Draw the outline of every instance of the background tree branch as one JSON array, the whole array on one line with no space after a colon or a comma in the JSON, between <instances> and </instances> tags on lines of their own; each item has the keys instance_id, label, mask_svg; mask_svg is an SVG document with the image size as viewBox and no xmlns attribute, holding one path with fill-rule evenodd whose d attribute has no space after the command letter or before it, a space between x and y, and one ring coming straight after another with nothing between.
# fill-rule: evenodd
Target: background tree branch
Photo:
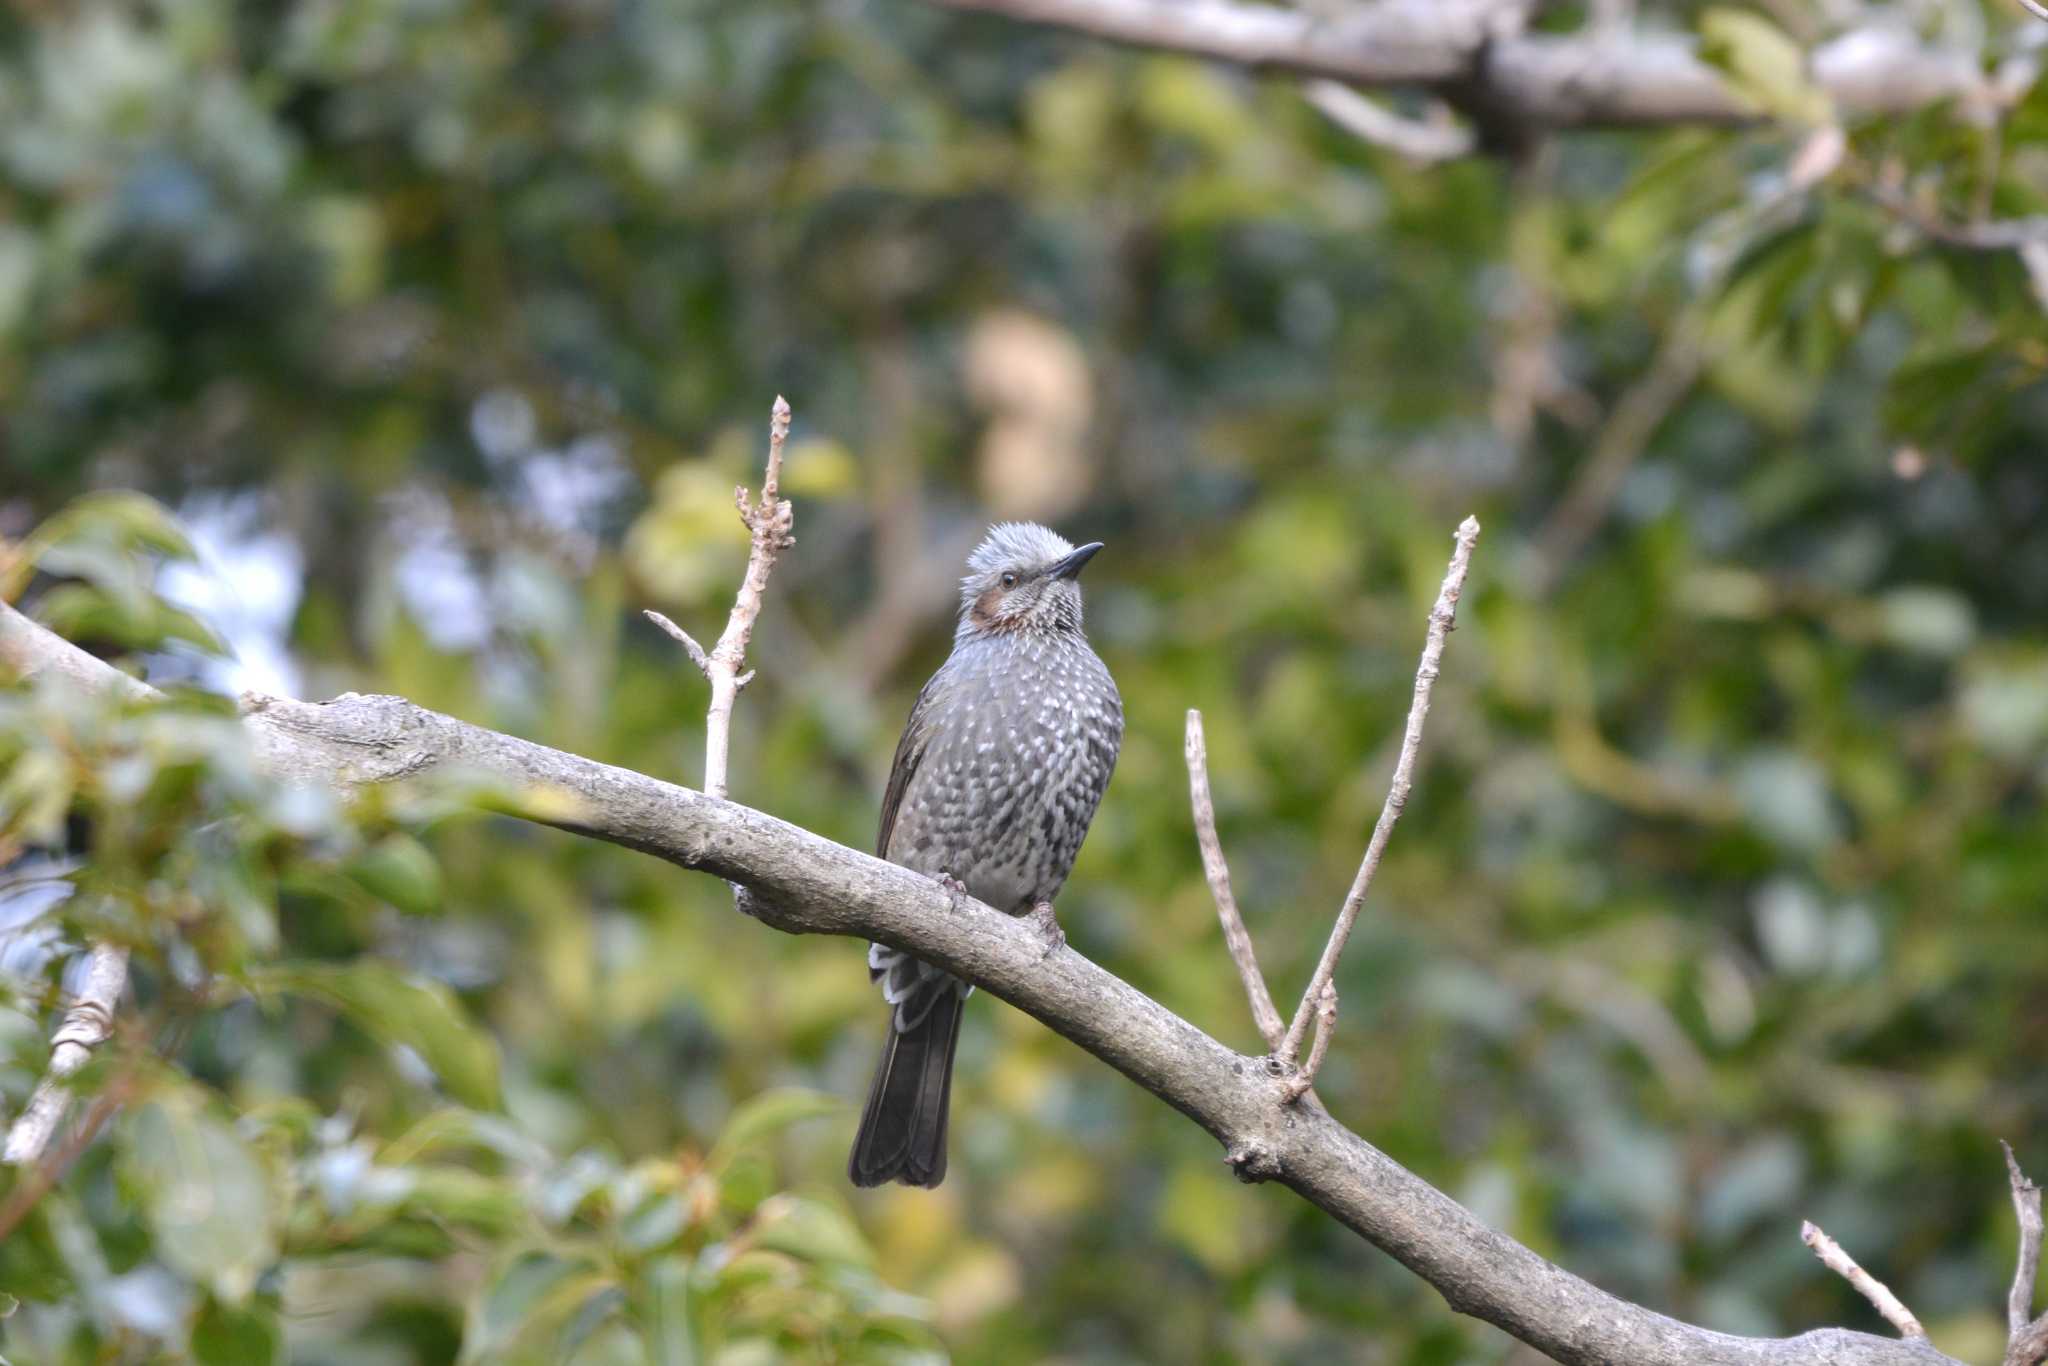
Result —
<instances>
[{"instance_id":1,"label":"background tree branch","mask_svg":"<svg viewBox=\"0 0 2048 1366\"><path fill-rule=\"evenodd\" d=\"M1522 8L1479 0L1376 0L1331 19L1314 11L1215 0L933 0L947 8L984 12L1074 30L1117 42L1219 59L1262 69L1339 81L1355 87L1416 89L1435 92L1494 126L1523 133L1550 129L1744 123L1761 115L1683 36L1618 29L1567 35L1519 33ZM1988 99L1990 87L1974 61L1962 54L1926 45L1896 29L1872 25L1847 32L1811 50L1806 75L1848 116L1905 112L1948 98Z\"/></svg>"},{"instance_id":2,"label":"background tree branch","mask_svg":"<svg viewBox=\"0 0 2048 1366\"><path fill-rule=\"evenodd\" d=\"M42 1156L67 1110L70 1096L67 1079L77 1073L112 1032L113 1016L128 980L128 954L125 948L100 942L89 948L83 985L53 1034L50 1061L29 1102L8 1133L0 1159L11 1166L32 1162Z\"/></svg>"},{"instance_id":3,"label":"background tree branch","mask_svg":"<svg viewBox=\"0 0 2048 1366\"><path fill-rule=\"evenodd\" d=\"M487 778L536 796L529 819L640 851L750 888L755 915L784 932L847 935L903 947L1014 1004L1188 1116L1220 1141L1242 1179L1283 1183L1424 1278L1458 1311L1489 1322L1562 1362L1643 1366L1895 1366L1952 1361L1922 1339L1896 1341L1841 1329L1823 1329L1786 1339L1744 1338L1694 1327L1602 1291L1488 1225L1334 1119L1311 1098L1287 1105L1284 1082L1074 951L1047 956L1033 927L969 899L956 900L930 880L738 804L457 720L394 697L350 693L321 704L246 694L243 715L259 754L286 780L348 788L439 774ZM6 604L0 604L0 663L16 676L53 670L81 686L135 690L135 681L66 643Z\"/></svg>"}]
</instances>

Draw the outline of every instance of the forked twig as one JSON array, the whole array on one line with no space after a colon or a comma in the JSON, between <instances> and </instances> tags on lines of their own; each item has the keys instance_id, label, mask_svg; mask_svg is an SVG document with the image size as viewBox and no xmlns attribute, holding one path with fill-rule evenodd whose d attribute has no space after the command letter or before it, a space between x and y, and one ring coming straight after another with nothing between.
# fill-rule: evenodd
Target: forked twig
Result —
<instances>
[{"instance_id":1,"label":"forked twig","mask_svg":"<svg viewBox=\"0 0 2048 1366\"><path fill-rule=\"evenodd\" d=\"M1289 1103L1296 1101L1312 1087L1314 1079L1318 1074L1334 1033L1338 1003L1338 997L1333 984L1328 984L1324 988L1316 1008L1316 1031L1306 1062L1283 1085L1284 1098Z\"/></svg>"},{"instance_id":2,"label":"forked twig","mask_svg":"<svg viewBox=\"0 0 2048 1366\"><path fill-rule=\"evenodd\" d=\"M1810 1221L1802 1221L1801 1239L1828 1268L1847 1280L1903 1338L1926 1338L1926 1332L1918 1320L1891 1291L1862 1268L1846 1250Z\"/></svg>"},{"instance_id":3,"label":"forked twig","mask_svg":"<svg viewBox=\"0 0 2048 1366\"><path fill-rule=\"evenodd\" d=\"M1216 828L1214 808L1207 770L1205 737L1200 711L1190 708L1186 714L1185 747L1193 819L1206 877L1215 903L1227 946L1243 982L1254 1020L1269 1049L1279 1049L1286 1028L1258 965L1254 948L1234 897L1228 868Z\"/></svg>"},{"instance_id":4,"label":"forked twig","mask_svg":"<svg viewBox=\"0 0 2048 1366\"><path fill-rule=\"evenodd\" d=\"M1408 799L1423 730L1447 638L1454 625L1456 610L1481 526L1476 518L1468 516L1457 529L1454 552L1430 616L1402 744L1386 801L1356 875L1316 969L1276 1054L1283 1066L1296 1060L1307 1030L1332 982L1336 965L1353 928L1392 831ZM1299 1078L1304 1092L1312 1081L1321 1048Z\"/></svg>"},{"instance_id":5,"label":"forked twig","mask_svg":"<svg viewBox=\"0 0 2048 1366\"><path fill-rule=\"evenodd\" d=\"M2032 1306L2044 1234L2041 1188L2025 1176L2010 1145L2001 1140L2019 1229L2019 1241L2014 1278L2008 1297L2008 1342L2004 1360L2005 1366L2036 1366L2048 1353L2048 1313L2034 1318Z\"/></svg>"},{"instance_id":6,"label":"forked twig","mask_svg":"<svg viewBox=\"0 0 2048 1366\"><path fill-rule=\"evenodd\" d=\"M752 540L746 570L724 631L708 654L688 633L660 613L649 610L644 614L681 644L710 683L711 697L707 710L705 767L703 789L707 795L721 799L726 797L731 721L736 695L754 675L743 669L746 651L763 603L766 584L781 550L793 544L791 504L779 497L779 477L792 414L787 402L778 395L771 410L769 451L759 503L744 486L735 489L735 504Z\"/></svg>"}]
</instances>

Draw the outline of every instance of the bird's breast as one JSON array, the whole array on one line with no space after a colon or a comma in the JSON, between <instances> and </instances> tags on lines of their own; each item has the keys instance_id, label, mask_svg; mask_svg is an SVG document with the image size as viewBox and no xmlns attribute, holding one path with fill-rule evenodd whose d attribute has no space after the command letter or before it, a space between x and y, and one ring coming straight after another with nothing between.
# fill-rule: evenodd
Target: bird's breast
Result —
<instances>
[{"instance_id":1,"label":"bird's breast","mask_svg":"<svg viewBox=\"0 0 2048 1366\"><path fill-rule=\"evenodd\" d=\"M1054 896L1067 876L1113 769L1122 731L1121 704L1106 669L1087 649L1035 649L1021 643L951 661L963 667L937 699L930 744L906 790L889 854L894 860L928 873L955 876L978 899L1017 912Z\"/></svg>"}]
</instances>

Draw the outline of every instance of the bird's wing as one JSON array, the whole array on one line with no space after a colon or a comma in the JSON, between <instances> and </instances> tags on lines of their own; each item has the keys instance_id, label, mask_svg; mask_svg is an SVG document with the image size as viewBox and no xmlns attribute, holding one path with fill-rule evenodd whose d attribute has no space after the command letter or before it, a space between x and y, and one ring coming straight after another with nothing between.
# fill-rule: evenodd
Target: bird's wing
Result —
<instances>
[{"instance_id":1,"label":"bird's wing","mask_svg":"<svg viewBox=\"0 0 2048 1366\"><path fill-rule=\"evenodd\" d=\"M879 857L886 858L901 802L912 777L918 768L931 738L932 701L941 678L936 674L922 689L914 704L895 752L882 803L876 850Z\"/></svg>"}]
</instances>

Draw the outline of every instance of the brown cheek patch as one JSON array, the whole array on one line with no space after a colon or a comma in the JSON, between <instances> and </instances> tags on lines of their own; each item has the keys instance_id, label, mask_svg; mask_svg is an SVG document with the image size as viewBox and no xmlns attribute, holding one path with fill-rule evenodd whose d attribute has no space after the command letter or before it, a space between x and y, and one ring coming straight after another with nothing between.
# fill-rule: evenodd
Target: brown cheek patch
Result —
<instances>
[{"instance_id":1,"label":"brown cheek patch","mask_svg":"<svg viewBox=\"0 0 2048 1366\"><path fill-rule=\"evenodd\" d=\"M996 611L1002 599L1002 590L998 587L990 587L976 599L970 611L970 618L977 626L986 627L993 625L996 620Z\"/></svg>"}]
</instances>

